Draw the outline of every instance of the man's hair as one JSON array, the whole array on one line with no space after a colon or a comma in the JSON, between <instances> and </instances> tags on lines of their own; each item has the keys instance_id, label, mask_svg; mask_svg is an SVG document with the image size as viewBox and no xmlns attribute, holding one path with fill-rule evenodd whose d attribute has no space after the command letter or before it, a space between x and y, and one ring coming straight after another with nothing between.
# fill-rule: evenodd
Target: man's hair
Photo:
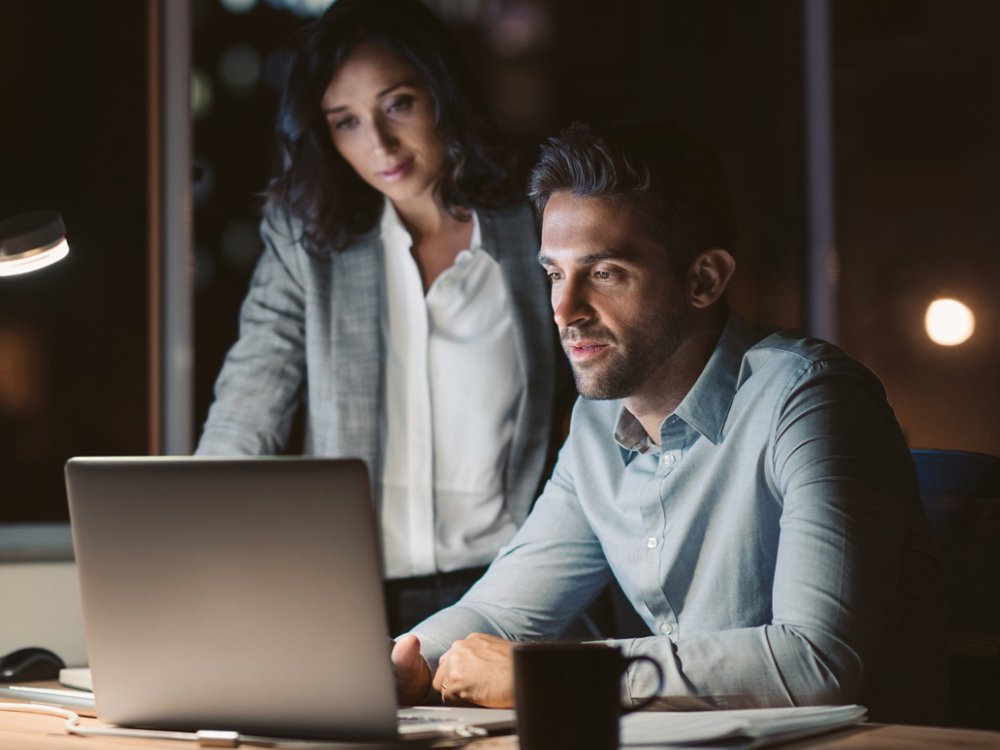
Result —
<instances>
[{"instance_id":1,"label":"man's hair","mask_svg":"<svg viewBox=\"0 0 1000 750\"><path fill-rule=\"evenodd\" d=\"M266 194L268 210L276 208L301 221L306 248L319 255L341 250L374 227L384 206L383 195L360 178L334 147L320 101L335 72L359 45L373 42L414 68L429 91L435 105L436 133L445 149L443 172L435 188L445 208L457 218L467 219L469 207L492 207L512 202L515 196L509 168L510 153L488 115L484 102L449 27L418 0L336 0L320 18L306 28L291 59L277 121L278 162Z\"/></svg>"},{"instance_id":2,"label":"man's hair","mask_svg":"<svg viewBox=\"0 0 1000 750\"><path fill-rule=\"evenodd\" d=\"M666 121L650 120L625 122L602 126L574 123L543 145L540 157L530 176L529 194L540 216L553 193L564 191L579 197L596 197L635 207L651 222L651 229L662 236L675 272L682 273L700 252L717 247L733 251L737 240L736 222L725 173L715 151L699 139Z\"/></svg>"}]
</instances>

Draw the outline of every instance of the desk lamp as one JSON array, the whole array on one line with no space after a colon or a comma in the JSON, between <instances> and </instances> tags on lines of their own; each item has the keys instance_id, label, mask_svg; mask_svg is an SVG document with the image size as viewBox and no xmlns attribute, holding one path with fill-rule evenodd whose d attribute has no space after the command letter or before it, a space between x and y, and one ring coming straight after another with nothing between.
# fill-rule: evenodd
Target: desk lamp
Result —
<instances>
[{"instance_id":1,"label":"desk lamp","mask_svg":"<svg viewBox=\"0 0 1000 750\"><path fill-rule=\"evenodd\" d=\"M66 256L69 250L65 235L65 228L60 214L50 210L40 210L19 215L6 219L0 220L0 276L16 275L36 270L52 264Z\"/></svg>"}]
</instances>

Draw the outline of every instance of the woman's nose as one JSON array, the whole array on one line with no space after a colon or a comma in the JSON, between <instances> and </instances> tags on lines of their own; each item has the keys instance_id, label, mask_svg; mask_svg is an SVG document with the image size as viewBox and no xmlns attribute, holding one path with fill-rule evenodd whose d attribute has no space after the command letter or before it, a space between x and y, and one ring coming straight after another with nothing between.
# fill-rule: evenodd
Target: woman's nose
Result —
<instances>
[{"instance_id":1,"label":"woman's nose","mask_svg":"<svg viewBox=\"0 0 1000 750\"><path fill-rule=\"evenodd\" d=\"M373 144L376 152L385 153L391 153L398 145L399 141L388 124L376 120L373 124L372 132Z\"/></svg>"}]
</instances>

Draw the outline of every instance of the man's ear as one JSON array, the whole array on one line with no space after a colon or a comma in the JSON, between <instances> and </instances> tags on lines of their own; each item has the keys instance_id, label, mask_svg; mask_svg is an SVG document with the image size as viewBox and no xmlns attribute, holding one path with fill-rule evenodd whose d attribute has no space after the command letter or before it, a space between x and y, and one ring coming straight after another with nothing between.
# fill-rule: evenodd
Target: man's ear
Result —
<instances>
[{"instance_id":1,"label":"man's ear","mask_svg":"<svg viewBox=\"0 0 1000 750\"><path fill-rule=\"evenodd\" d=\"M727 250L720 248L712 248L699 254L692 263L689 269L688 276L689 300L694 308L707 308L723 296L735 269L735 260Z\"/></svg>"}]
</instances>

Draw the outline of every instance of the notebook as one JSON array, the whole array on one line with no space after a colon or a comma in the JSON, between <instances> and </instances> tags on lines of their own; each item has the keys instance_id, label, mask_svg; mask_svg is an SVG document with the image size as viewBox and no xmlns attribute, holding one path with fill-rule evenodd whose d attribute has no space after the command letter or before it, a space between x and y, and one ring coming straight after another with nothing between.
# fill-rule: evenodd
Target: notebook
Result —
<instances>
[{"instance_id":1,"label":"notebook","mask_svg":"<svg viewBox=\"0 0 1000 750\"><path fill-rule=\"evenodd\" d=\"M98 717L121 726L186 730L215 729L270 736L350 740L383 740L434 733L434 728L465 724L490 728L513 727L513 712L484 709L438 709L397 711L375 522L366 467L361 461L308 458L115 457L70 459L66 466L67 493L81 592L87 648Z\"/></svg>"}]
</instances>

